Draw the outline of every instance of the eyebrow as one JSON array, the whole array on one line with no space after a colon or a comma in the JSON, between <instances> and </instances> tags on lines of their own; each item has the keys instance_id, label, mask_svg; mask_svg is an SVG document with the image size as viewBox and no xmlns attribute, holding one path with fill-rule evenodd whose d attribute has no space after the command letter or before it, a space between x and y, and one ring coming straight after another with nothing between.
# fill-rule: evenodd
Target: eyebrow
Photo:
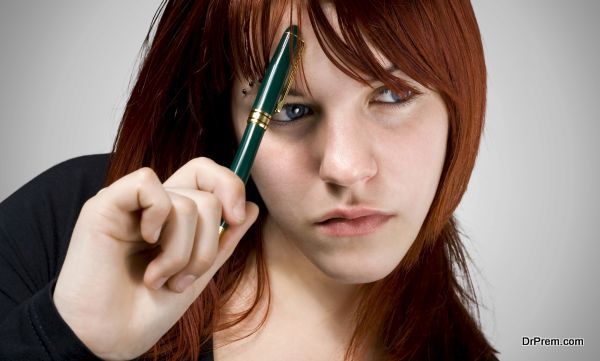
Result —
<instances>
[{"instance_id":1,"label":"eyebrow","mask_svg":"<svg viewBox=\"0 0 600 361\"><path fill-rule=\"evenodd\" d=\"M385 72L391 73L396 71L400 69L394 64L391 64L384 69ZM370 83L380 80L376 78L369 77L364 79Z\"/></svg>"},{"instance_id":2,"label":"eyebrow","mask_svg":"<svg viewBox=\"0 0 600 361\"><path fill-rule=\"evenodd\" d=\"M289 90L287 95L289 96L298 97L304 97L305 95L302 91L292 86ZM388 66L383 70L389 73L399 70L399 69L396 65L392 64ZM379 80L376 78L372 78L370 77L365 79L367 82L372 83Z\"/></svg>"},{"instance_id":3,"label":"eyebrow","mask_svg":"<svg viewBox=\"0 0 600 361\"><path fill-rule=\"evenodd\" d=\"M304 93L298 89L294 88L295 87L290 87L289 91L287 95L289 96L302 97L304 96Z\"/></svg>"}]
</instances>

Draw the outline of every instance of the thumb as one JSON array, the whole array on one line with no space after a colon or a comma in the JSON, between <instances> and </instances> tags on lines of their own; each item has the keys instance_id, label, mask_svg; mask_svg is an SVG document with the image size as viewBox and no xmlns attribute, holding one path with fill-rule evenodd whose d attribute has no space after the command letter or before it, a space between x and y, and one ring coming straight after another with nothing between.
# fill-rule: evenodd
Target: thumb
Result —
<instances>
[{"instance_id":1,"label":"thumb","mask_svg":"<svg viewBox=\"0 0 600 361\"><path fill-rule=\"evenodd\" d=\"M228 227L221 236L217 253L213 266L217 269L220 268L231 255L239 242L243 236L257 219L259 212L259 208L254 202L246 202L246 218L243 223L236 225L229 225Z\"/></svg>"}]
</instances>

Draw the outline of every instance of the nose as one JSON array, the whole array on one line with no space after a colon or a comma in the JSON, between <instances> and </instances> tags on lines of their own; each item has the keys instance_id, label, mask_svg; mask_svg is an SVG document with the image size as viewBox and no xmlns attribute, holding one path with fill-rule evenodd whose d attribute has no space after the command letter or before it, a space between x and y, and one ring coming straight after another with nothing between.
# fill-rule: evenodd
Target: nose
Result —
<instances>
[{"instance_id":1,"label":"nose","mask_svg":"<svg viewBox=\"0 0 600 361\"><path fill-rule=\"evenodd\" d=\"M322 180L328 183L346 187L352 186L354 184L367 181L377 173L378 169L376 160L373 154L373 139L370 138L366 127L362 126L360 120L349 117L334 119L324 119L321 139L322 151L319 175Z\"/></svg>"}]
</instances>

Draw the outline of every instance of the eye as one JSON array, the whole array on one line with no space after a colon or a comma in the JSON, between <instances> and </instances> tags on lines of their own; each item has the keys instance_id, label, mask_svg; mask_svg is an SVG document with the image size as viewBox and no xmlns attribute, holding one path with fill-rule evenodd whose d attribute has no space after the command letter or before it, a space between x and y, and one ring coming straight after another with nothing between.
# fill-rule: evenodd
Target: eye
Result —
<instances>
[{"instance_id":1,"label":"eye","mask_svg":"<svg viewBox=\"0 0 600 361\"><path fill-rule=\"evenodd\" d=\"M308 107L304 105L300 104L285 104L282 108L280 112L274 114L272 119L279 122L285 123L294 121L308 115L312 114L312 110Z\"/></svg>"},{"instance_id":2,"label":"eye","mask_svg":"<svg viewBox=\"0 0 600 361\"><path fill-rule=\"evenodd\" d=\"M397 93L386 87L378 89L376 95L373 99L373 103L378 103L399 105L408 102L412 98L414 94L412 90L407 90L400 94Z\"/></svg>"}]
</instances>

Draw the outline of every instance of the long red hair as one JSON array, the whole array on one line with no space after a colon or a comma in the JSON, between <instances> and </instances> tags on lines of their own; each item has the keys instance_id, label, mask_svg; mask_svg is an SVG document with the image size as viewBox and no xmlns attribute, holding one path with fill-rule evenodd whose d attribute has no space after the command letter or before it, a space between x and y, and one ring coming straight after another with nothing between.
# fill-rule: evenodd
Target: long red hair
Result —
<instances>
[{"instance_id":1,"label":"long red hair","mask_svg":"<svg viewBox=\"0 0 600 361\"><path fill-rule=\"evenodd\" d=\"M415 0L329 1L336 9L341 32L334 31L318 0L294 1L295 9L305 8L320 43L330 60L350 76L362 81L364 76L377 78L393 89L407 87L405 83L389 74L379 63L367 44L374 47L412 79L439 93L445 102L449 116L449 131L445 163L436 195L418 236L399 266L384 279L363 286L356 316L356 327L346 354L347 360L359 355L367 339L378 338L390 360L468 360L485 359L495 352L481 332L477 319L477 303L468 270L468 261L453 214L466 189L475 161L483 126L486 96L486 71L479 29L470 2L466 0ZM207 156L226 166L231 163L236 145L230 113L230 94L234 71L248 79L259 79L262 75L281 20L290 19L285 13L290 1L230 0L163 1L146 38L144 60L124 113L112 154L106 185L143 166L152 167L163 181L192 157ZM211 339L213 332L233 325L251 314L263 297L268 298L268 279L261 246L261 230L267 210L251 180L246 195L261 207L261 217L242 240L234 253L183 317L145 356L150 359L197 360L202 345ZM258 290L252 307L229 323L222 322L222 308L237 286L248 262L256 262Z\"/></svg>"}]
</instances>

